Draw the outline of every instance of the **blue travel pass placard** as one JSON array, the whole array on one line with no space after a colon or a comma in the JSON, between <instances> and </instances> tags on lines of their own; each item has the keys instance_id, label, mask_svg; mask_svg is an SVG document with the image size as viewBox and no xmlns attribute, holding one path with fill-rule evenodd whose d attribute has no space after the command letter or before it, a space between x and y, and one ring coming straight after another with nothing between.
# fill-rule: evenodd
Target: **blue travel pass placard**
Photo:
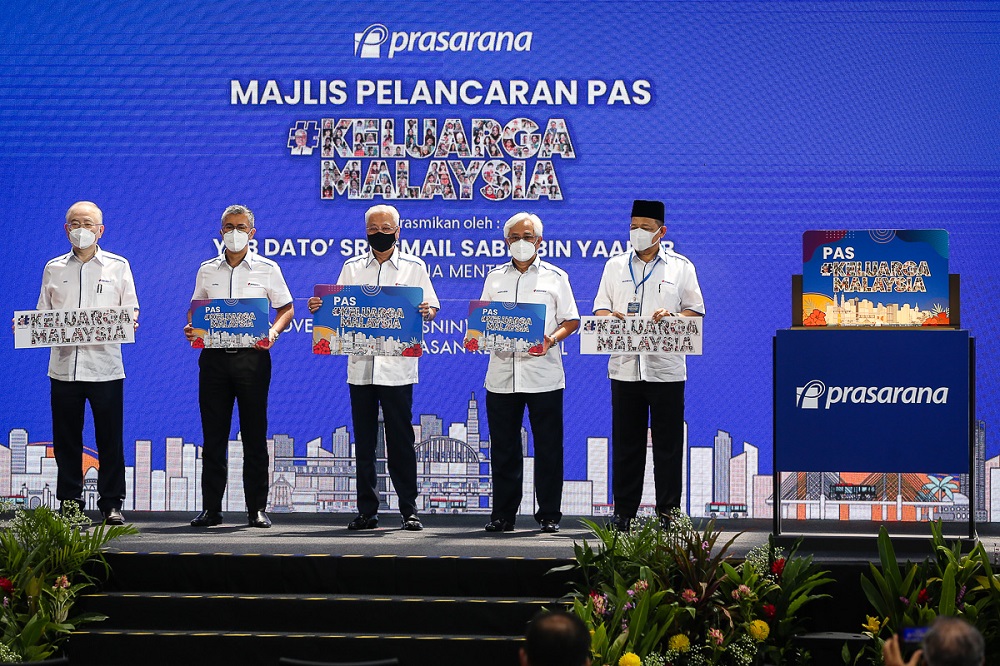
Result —
<instances>
[{"instance_id":1,"label":"blue travel pass placard","mask_svg":"<svg viewBox=\"0 0 1000 666\"><path fill-rule=\"evenodd\" d=\"M315 285L314 295L322 299L322 305L313 315L313 353L323 355L361 355L418 357L422 355L423 319L419 311L419 304L424 300L422 287L357 285Z\"/></svg>"},{"instance_id":2,"label":"blue travel pass placard","mask_svg":"<svg viewBox=\"0 0 1000 666\"><path fill-rule=\"evenodd\" d=\"M269 348L269 301L265 298L193 300L191 304L191 323L196 337L191 343L192 348Z\"/></svg>"},{"instance_id":3,"label":"blue travel pass placard","mask_svg":"<svg viewBox=\"0 0 1000 666\"><path fill-rule=\"evenodd\" d=\"M468 351L499 352L541 352L543 348L546 308L545 304L525 303L511 303L492 301L471 301L469 311L465 341L465 347Z\"/></svg>"},{"instance_id":4,"label":"blue travel pass placard","mask_svg":"<svg viewBox=\"0 0 1000 666\"><path fill-rule=\"evenodd\" d=\"M802 320L795 325L823 327L905 327L950 325L949 282L949 240L947 231L939 229L916 230L848 230L806 231L803 235L803 303Z\"/></svg>"}]
</instances>

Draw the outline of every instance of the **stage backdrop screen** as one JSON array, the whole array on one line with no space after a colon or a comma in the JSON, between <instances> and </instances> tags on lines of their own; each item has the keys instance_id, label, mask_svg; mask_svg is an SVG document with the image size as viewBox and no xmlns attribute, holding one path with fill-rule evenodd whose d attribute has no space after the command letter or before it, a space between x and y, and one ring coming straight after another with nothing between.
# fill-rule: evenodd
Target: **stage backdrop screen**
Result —
<instances>
[{"instance_id":1,"label":"stage backdrop screen","mask_svg":"<svg viewBox=\"0 0 1000 666\"><path fill-rule=\"evenodd\" d=\"M35 309L44 264L71 249L61 223L74 200L94 200L103 210L106 230L100 246L131 261L142 311L135 344L124 346L128 510L200 509L200 424L197 389L197 355L182 335L198 266L221 251L220 214L229 204L244 203L256 212L256 251L279 263L296 303L292 327L274 344L268 432L274 446L271 503L275 511L353 511L353 442L344 357L312 353L312 322L305 304L316 284L334 283L345 260L365 250L363 213L373 204L390 203L400 209L402 249L425 260L443 309L425 330L414 407L423 512L490 510L490 450L483 383L488 358L463 346L469 302L480 298L485 272L509 259L502 238L503 221L518 211L536 212L544 222L543 258L568 272L581 314L589 315L604 263L627 248L630 206L635 197L666 203L666 247L689 258L696 267L708 314L703 356L687 358L685 508L703 516L707 502L747 504L750 516L768 516L771 484L771 340L776 330L791 326L791 275L802 270L802 235L805 230L944 229L950 235L950 271L962 275L962 323L978 341L977 463L983 482L973 491L966 476L945 482L940 469L903 476L904 502L945 501L934 514L1000 519L999 448L988 435L998 416L997 273L1000 212L1000 42L996 39L1000 8L990 3L665 2L261 3L74 3L42 1L0 7L5 39L0 47L0 202L8 244L7 311ZM14 350L12 336L0 351L7 397L0 405L0 493L52 503L55 485L46 350ZM605 357L580 355L576 337L565 343L565 513L600 514L610 511L610 396ZM832 470L806 493L828 493L834 483L879 486L879 476ZM242 508L238 425L234 422L228 509ZM534 441L525 435L526 479L531 479ZM95 459L88 455L88 497L92 500ZM646 505L652 501L652 470L647 470ZM911 363L933 368L933 353ZM88 416L87 451L95 446Z\"/></svg>"}]
</instances>

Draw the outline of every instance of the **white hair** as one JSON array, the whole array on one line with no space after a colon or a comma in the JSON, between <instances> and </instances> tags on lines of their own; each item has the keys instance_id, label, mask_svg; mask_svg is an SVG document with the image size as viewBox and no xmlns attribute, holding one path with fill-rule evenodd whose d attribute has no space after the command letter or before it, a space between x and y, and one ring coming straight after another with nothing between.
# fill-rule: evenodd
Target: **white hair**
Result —
<instances>
[{"instance_id":1,"label":"white hair","mask_svg":"<svg viewBox=\"0 0 1000 666\"><path fill-rule=\"evenodd\" d=\"M503 228L503 235L506 239L511 228L523 221L527 221L531 222L534 235L538 237L543 237L543 223L537 215L525 212L519 212L510 217L506 222Z\"/></svg>"},{"instance_id":2,"label":"white hair","mask_svg":"<svg viewBox=\"0 0 1000 666\"><path fill-rule=\"evenodd\" d=\"M233 215L244 215L248 218L249 225L252 229L254 226L254 214L249 208L243 205L235 204L227 207L224 211L221 217L222 224L224 224L227 217Z\"/></svg>"},{"instance_id":3,"label":"white hair","mask_svg":"<svg viewBox=\"0 0 1000 666\"><path fill-rule=\"evenodd\" d=\"M95 220L98 225L103 225L103 213L97 205L89 201L78 201L70 206L66 213L66 222L69 223L72 211L78 206L84 205L91 206L96 212Z\"/></svg>"},{"instance_id":4,"label":"white hair","mask_svg":"<svg viewBox=\"0 0 1000 666\"><path fill-rule=\"evenodd\" d=\"M375 214L386 213L391 215L395 225L399 226L400 217L398 211L394 206L383 204L375 205L368 209L365 214L365 223L367 224L371 216Z\"/></svg>"}]
</instances>

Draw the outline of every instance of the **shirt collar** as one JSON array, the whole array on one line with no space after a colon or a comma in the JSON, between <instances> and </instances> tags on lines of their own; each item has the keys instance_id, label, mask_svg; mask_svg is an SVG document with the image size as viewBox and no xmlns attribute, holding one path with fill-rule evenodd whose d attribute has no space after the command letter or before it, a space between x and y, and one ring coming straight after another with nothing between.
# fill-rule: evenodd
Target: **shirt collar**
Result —
<instances>
[{"instance_id":1,"label":"shirt collar","mask_svg":"<svg viewBox=\"0 0 1000 666\"><path fill-rule=\"evenodd\" d=\"M250 270L252 270L254 261L256 257L256 253L249 249L240 264L245 263ZM217 268L220 268L224 265L228 265L225 252L226 252L224 248L218 258Z\"/></svg>"},{"instance_id":2,"label":"shirt collar","mask_svg":"<svg viewBox=\"0 0 1000 666\"><path fill-rule=\"evenodd\" d=\"M661 244L655 259L648 264L653 267L661 259L666 265L667 261L667 256L665 251ZM639 258L637 253L633 250L631 252L630 261L637 266L647 264Z\"/></svg>"},{"instance_id":3,"label":"shirt collar","mask_svg":"<svg viewBox=\"0 0 1000 666\"><path fill-rule=\"evenodd\" d=\"M399 260L399 248L397 243L392 253L387 260L394 268L398 270ZM366 267L371 266L372 262L378 262L372 250L369 247L365 264Z\"/></svg>"},{"instance_id":4,"label":"shirt collar","mask_svg":"<svg viewBox=\"0 0 1000 666\"><path fill-rule=\"evenodd\" d=\"M87 262L92 261L96 261L99 265L104 265L103 253L99 246L97 246L94 256ZM71 259L75 260L81 263L83 263L72 249L69 254Z\"/></svg>"},{"instance_id":5,"label":"shirt collar","mask_svg":"<svg viewBox=\"0 0 1000 666\"><path fill-rule=\"evenodd\" d=\"M533 259L532 263L528 267L525 272L526 273L533 269L537 272L539 268L541 262L541 258L536 254ZM519 272L516 266L514 264L512 257L507 264L507 270L511 271Z\"/></svg>"}]
</instances>

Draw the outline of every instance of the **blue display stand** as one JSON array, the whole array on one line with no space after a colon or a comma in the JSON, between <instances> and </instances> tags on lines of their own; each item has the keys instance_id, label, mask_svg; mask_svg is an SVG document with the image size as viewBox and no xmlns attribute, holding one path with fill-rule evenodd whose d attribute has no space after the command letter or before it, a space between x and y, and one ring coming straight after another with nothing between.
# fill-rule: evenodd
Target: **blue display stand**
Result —
<instances>
[{"instance_id":1,"label":"blue display stand","mask_svg":"<svg viewBox=\"0 0 1000 666\"><path fill-rule=\"evenodd\" d=\"M782 329L774 338L773 448L774 454L773 534L781 534L781 472L875 472L968 473L972 489L976 483L973 455L974 381L974 340L967 331L951 329ZM969 537L975 539L975 511L969 507Z\"/></svg>"}]
</instances>

